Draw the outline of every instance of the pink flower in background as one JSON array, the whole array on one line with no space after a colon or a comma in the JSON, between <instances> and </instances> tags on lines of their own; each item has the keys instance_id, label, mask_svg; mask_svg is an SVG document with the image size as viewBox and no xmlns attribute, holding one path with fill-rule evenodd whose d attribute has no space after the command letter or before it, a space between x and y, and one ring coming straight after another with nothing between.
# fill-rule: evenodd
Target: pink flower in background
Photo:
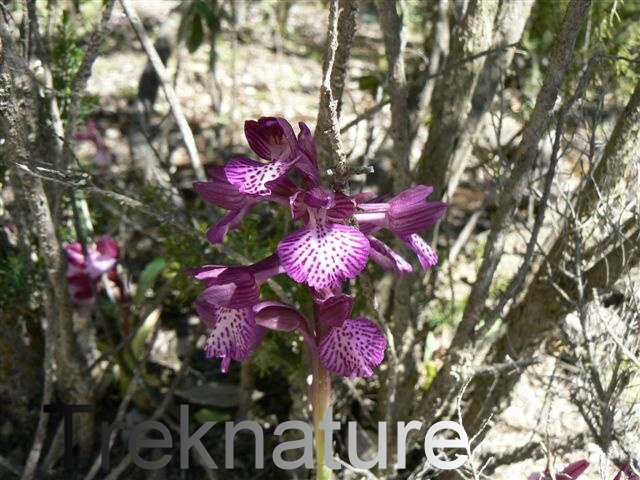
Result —
<instances>
[{"instance_id":1,"label":"pink flower in background","mask_svg":"<svg viewBox=\"0 0 640 480\"><path fill-rule=\"evenodd\" d=\"M94 120L89 120L84 130L77 131L73 138L77 141L85 141L93 143L96 149L96 152L94 158L96 165L104 167L110 165L111 161L111 152L100 133Z\"/></svg>"},{"instance_id":2,"label":"pink flower in background","mask_svg":"<svg viewBox=\"0 0 640 480\"><path fill-rule=\"evenodd\" d=\"M613 480L640 480L640 476L634 473L634 472L631 468L631 463L626 463L617 473ZM636 473L638 470L637 462L633 461L636 468Z\"/></svg>"},{"instance_id":3,"label":"pink flower in background","mask_svg":"<svg viewBox=\"0 0 640 480\"><path fill-rule=\"evenodd\" d=\"M207 357L222 358L221 371L228 371L231 360L242 361L261 344L266 329L278 331L299 331L313 355L327 371L346 377L368 377L383 360L386 340L380 328L370 319L350 316L354 298L342 293L343 282L356 278L365 268L369 259L399 274L412 271L412 265L374 235L384 229L391 231L416 253L420 263L425 270L438 263L437 253L418 234L435 224L446 210L446 203L426 201L432 187L421 185L408 189L387 202L368 202L373 195L367 192L352 196L321 186L316 156L316 147L309 129L303 122L299 124L300 133L296 137L290 124L285 119L267 117L245 123L245 134L250 147L263 162L242 157L230 160L225 167L213 167L209 171L213 181L195 183L194 188L207 201L229 212L208 231L207 238L213 243L221 243L230 229L237 228L250 209L262 202L268 201L288 206L293 220L299 224L292 232L285 234L278 244L275 253L249 266L207 265L186 271L205 285L195 306L196 311L211 333L204 347ZM314 319L310 320L292 305L260 298L260 285L273 276L283 274L310 288L314 306Z\"/></svg>"},{"instance_id":4,"label":"pink flower in background","mask_svg":"<svg viewBox=\"0 0 640 480\"><path fill-rule=\"evenodd\" d=\"M118 283L115 267L119 257L119 247L116 241L109 236L105 235L98 240L95 247L88 250L88 258L85 257L82 247L79 242L70 243L63 245L67 255L67 278L71 299L79 316L88 317L93 309L96 300L92 283L99 287L99 281L103 274L107 274L110 279Z\"/></svg>"},{"instance_id":5,"label":"pink flower in background","mask_svg":"<svg viewBox=\"0 0 640 480\"><path fill-rule=\"evenodd\" d=\"M556 474L554 480L573 480L577 479L586 471L589 466L589 462L583 459L578 461L577 461L570 464L561 471ZM543 480L550 479L550 475L542 472L537 472L528 476L528 480Z\"/></svg>"}]
</instances>

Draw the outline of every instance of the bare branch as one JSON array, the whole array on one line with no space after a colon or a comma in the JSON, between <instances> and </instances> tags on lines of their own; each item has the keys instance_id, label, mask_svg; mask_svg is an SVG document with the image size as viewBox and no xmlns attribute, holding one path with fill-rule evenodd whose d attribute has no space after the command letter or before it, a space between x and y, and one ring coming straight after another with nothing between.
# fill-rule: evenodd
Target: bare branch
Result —
<instances>
[{"instance_id":1,"label":"bare branch","mask_svg":"<svg viewBox=\"0 0 640 480\"><path fill-rule=\"evenodd\" d=\"M119 0L144 49L155 71L162 86L174 117L182 135L184 143L197 179L204 181L206 177L197 149L191 128L183 114L179 101L163 63L145 31L139 18L134 8L128 0Z\"/></svg>"}]
</instances>

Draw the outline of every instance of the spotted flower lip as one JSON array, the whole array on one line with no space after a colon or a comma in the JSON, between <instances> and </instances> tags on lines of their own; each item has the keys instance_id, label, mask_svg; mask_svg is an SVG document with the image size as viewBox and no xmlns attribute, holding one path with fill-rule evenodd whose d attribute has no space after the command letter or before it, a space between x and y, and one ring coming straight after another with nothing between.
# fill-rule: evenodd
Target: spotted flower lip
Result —
<instances>
[{"instance_id":1,"label":"spotted flower lip","mask_svg":"<svg viewBox=\"0 0 640 480\"><path fill-rule=\"evenodd\" d=\"M318 354L321 362L328 371L346 377L370 377L373 373L373 369L383 361L386 344L386 339L379 327L369 319L362 317L352 319L348 318L354 300L345 294L326 299L318 308L318 328L327 332L321 333L318 342Z\"/></svg>"},{"instance_id":2,"label":"spotted flower lip","mask_svg":"<svg viewBox=\"0 0 640 480\"><path fill-rule=\"evenodd\" d=\"M305 283L312 288L336 287L344 280L355 278L366 266L370 247L367 237L357 229L331 219L328 214L335 205L335 195L327 189L319 187L303 194L300 204L291 210L301 212L306 210L307 221L304 227L285 236L279 243L277 249L283 268L290 277L296 281Z\"/></svg>"},{"instance_id":3,"label":"spotted flower lip","mask_svg":"<svg viewBox=\"0 0 640 480\"><path fill-rule=\"evenodd\" d=\"M256 305L254 311L257 324L266 328L281 331L289 331L298 330L325 367L330 371L339 375L350 377L367 377L373 375L373 369L382 362L386 345L386 340L381 330L369 319L363 317L348 319L353 305L353 298L347 295L332 295L316 304L318 312L315 337L312 332L308 321L295 307L278 301L266 301Z\"/></svg>"},{"instance_id":4,"label":"spotted flower lip","mask_svg":"<svg viewBox=\"0 0 640 480\"><path fill-rule=\"evenodd\" d=\"M222 357L221 370L224 373L228 372L231 360L242 361L246 359L254 349L260 345L264 336L264 328L256 324L252 308L244 308L236 309L222 307L203 300L197 300L195 304L196 311L210 331L209 337L205 344L205 353L207 358Z\"/></svg>"}]
</instances>

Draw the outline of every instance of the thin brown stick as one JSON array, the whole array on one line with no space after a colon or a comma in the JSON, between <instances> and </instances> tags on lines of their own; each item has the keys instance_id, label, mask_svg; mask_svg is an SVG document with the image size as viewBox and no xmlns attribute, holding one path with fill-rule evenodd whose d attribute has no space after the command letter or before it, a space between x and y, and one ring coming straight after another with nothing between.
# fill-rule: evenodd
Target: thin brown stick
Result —
<instances>
[{"instance_id":1,"label":"thin brown stick","mask_svg":"<svg viewBox=\"0 0 640 480\"><path fill-rule=\"evenodd\" d=\"M192 131L182 111L178 97L172 85L168 74L155 48L149 38L132 4L127 0L120 0L122 7L137 35L147 56L155 71L161 84L175 120L182 135L185 146L197 179L203 181L206 179L205 173L196 146Z\"/></svg>"}]
</instances>

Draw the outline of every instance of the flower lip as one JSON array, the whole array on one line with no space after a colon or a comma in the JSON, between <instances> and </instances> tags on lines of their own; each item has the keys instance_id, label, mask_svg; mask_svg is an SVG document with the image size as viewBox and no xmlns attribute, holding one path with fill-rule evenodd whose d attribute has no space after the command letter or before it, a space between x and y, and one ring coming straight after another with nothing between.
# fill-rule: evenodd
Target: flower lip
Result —
<instances>
[{"instance_id":1,"label":"flower lip","mask_svg":"<svg viewBox=\"0 0 640 480\"><path fill-rule=\"evenodd\" d=\"M264 328L256 324L253 311L249 308L236 309L220 307L203 300L197 300L194 305L199 316L212 332L205 345L205 353L208 358L217 357L222 358L221 369L223 373L227 373L231 360L244 361L261 342L264 336Z\"/></svg>"},{"instance_id":2,"label":"flower lip","mask_svg":"<svg viewBox=\"0 0 640 480\"><path fill-rule=\"evenodd\" d=\"M322 363L329 371L345 377L370 377L373 373L373 368L380 364L383 360L386 347L386 339L380 328L367 318L360 317L358 318L345 320L341 326L331 328L328 333L320 339L318 347L319 356Z\"/></svg>"},{"instance_id":3,"label":"flower lip","mask_svg":"<svg viewBox=\"0 0 640 480\"><path fill-rule=\"evenodd\" d=\"M343 280L355 278L365 267L368 259L369 241L360 231L350 226L328 221L325 215L315 215L313 210L309 210L309 221L306 226L285 236L278 244L278 254L284 269L291 278L298 282L303 282L315 289L338 286Z\"/></svg>"}]
</instances>

